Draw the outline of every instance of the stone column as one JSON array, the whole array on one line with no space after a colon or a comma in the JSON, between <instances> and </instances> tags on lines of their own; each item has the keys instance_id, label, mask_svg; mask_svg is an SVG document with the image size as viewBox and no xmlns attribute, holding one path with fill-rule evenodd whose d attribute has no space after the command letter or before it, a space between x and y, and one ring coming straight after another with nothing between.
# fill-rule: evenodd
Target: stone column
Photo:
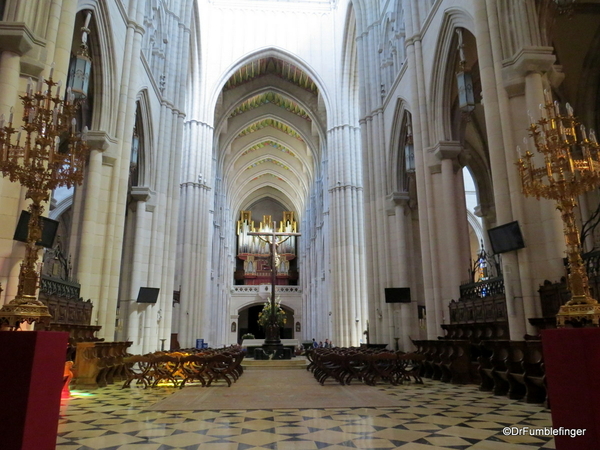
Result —
<instances>
[{"instance_id":1,"label":"stone column","mask_svg":"<svg viewBox=\"0 0 600 450\"><path fill-rule=\"evenodd\" d=\"M507 167L505 149L507 145L504 134L511 128L506 122L510 119L508 109L501 114L498 88L502 79L496 71L492 49L492 45L496 43L491 39L488 21L488 10L484 2L478 2L475 7L474 15L475 19L475 31L482 86L482 93L485 110L485 115L496 212L498 224L508 223L514 220L510 186L506 181L510 175ZM522 339L526 330L520 279L519 278L519 263L516 252L508 252L503 254L502 259L510 334L511 339Z\"/></svg>"},{"instance_id":2,"label":"stone column","mask_svg":"<svg viewBox=\"0 0 600 450\"><path fill-rule=\"evenodd\" d=\"M5 120L9 121L11 108L13 108L14 117L13 121L15 125L20 123L21 108L19 107L20 75L21 56L34 46L33 36L25 24L19 23L0 22L0 114L4 115ZM12 183L6 178L0 176L0 201L3 206L0 212L0 219L4 226L0 227L0 256L6 259L6 263L0 272L0 280L4 290L0 304L7 303L16 295L21 260L24 254L22 250L17 252L13 236L20 212L24 205L21 186L17 183Z\"/></svg>"},{"instance_id":3,"label":"stone column","mask_svg":"<svg viewBox=\"0 0 600 450\"><path fill-rule=\"evenodd\" d=\"M106 200L102 187L103 163L103 153L111 146L111 139L105 131L89 131L88 136L88 144L90 148L90 155L83 187L79 192L83 197L81 202L82 206L81 222L79 232L71 237L71 248L74 258L74 272L81 286L81 296L85 299L93 299L94 306L99 323L105 323L108 305L100 300L99 295L101 281L102 277L96 268L101 264L100 257L106 238L104 234L98 232L97 225L100 221L99 216L100 206L102 199Z\"/></svg>"},{"instance_id":4,"label":"stone column","mask_svg":"<svg viewBox=\"0 0 600 450\"><path fill-rule=\"evenodd\" d=\"M429 204L433 209L432 178L427 159L427 150L430 146L425 79L422 50L421 36L419 32L420 22L418 9L419 5L418 0L409 0L405 3L406 33L406 38L409 77L412 96L410 100L412 109L415 164L416 189L419 207L419 225L423 273L424 301L427 312L427 333L428 339L436 339L440 333L441 311L436 312L440 297L439 288L435 283L439 278L438 266L435 258L437 254L436 245L433 233L435 220L427 210Z\"/></svg>"},{"instance_id":5,"label":"stone column","mask_svg":"<svg viewBox=\"0 0 600 450\"><path fill-rule=\"evenodd\" d=\"M409 337L418 337L418 331L417 292L416 292L414 280L409 269L409 265L411 260L410 256L414 250L409 238L412 234L410 228L412 226L410 210L408 206L409 196L407 192L394 192L391 197L394 207L396 231L395 235L398 245L395 257L396 264L394 264L395 270L394 283L396 287L409 287L411 290L411 303L405 303L393 306L394 316L398 318L395 321L397 332L391 337L399 339L399 349L407 352L414 349Z\"/></svg>"},{"instance_id":6,"label":"stone column","mask_svg":"<svg viewBox=\"0 0 600 450\"><path fill-rule=\"evenodd\" d=\"M329 190L330 210L332 214L330 247L332 252L331 270L332 274L333 298L334 303L339 302L340 307L335 318L336 329L333 337L341 346L358 345L360 339L362 315L363 289L363 247L358 229L362 220L362 188L356 175L360 173L356 168L359 158L359 130L349 125L332 128L328 134L330 158L336 162L329 167L334 170L329 175L331 186Z\"/></svg>"},{"instance_id":7,"label":"stone column","mask_svg":"<svg viewBox=\"0 0 600 450\"><path fill-rule=\"evenodd\" d=\"M441 209L443 219L439 221L439 246L441 265L444 269L442 273L442 304L440 305L445 322L448 318L448 305L451 299L457 300L460 296L459 287L465 276L461 275L468 268L469 262L463 259L464 253L460 246L466 225L467 217L458 217L457 212L461 210L458 205L464 202L464 192L457 191L457 176L462 177L462 173L457 174L460 168L458 158L463 149L459 142L440 142L434 147L433 152L437 160L441 161L441 189L437 198L440 208L436 208L437 212Z\"/></svg>"},{"instance_id":8,"label":"stone column","mask_svg":"<svg viewBox=\"0 0 600 450\"><path fill-rule=\"evenodd\" d=\"M178 281L181 285L179 316L178 318L179 340L182 347L193 345L196 338L202 337L213 345L216 338L214 323L210 310L215 300L211 295L211 277L212 245L214 225L213 218L214 193L210 184L216 179L213 168L212 151L213 129L211 125L197 120L190 120L184 126L184 152L181 164L181 172L178 247L177 267L176 272L182 274Z\"/></svg>"},{"instance_id":9,"label":"stone column","mask_svg":"<svg viewBox=\"0 0 600 450\"><path fill-rule=\"evenodd\" d=\"M140 287L146 287L148 279L143 275L147 273L148 255L146 251L149 234L147 227L149 219L147 212L147 205L153 195L152 191L145 187L131 187L131 197L136 203L132 258L130 270L130 282L128 298L120 300L123 307L128 301L127 323L123 325L127 330L125 338L133 342L129 351L133 354L140 354L144 352L145 328L148 326L153 308L152 304L138 304L137 299Z\"/></svg>"},{"instance_id":10,"label":"stone column","mask_svg":"<svg viewBox=\"0 0 600 450\"><path fill-rule=\"evenodd\" d=\"M523 229L526 241L526 248L519 252L519 274L522 287L523 304L526 318L540 317L541 311L538 289L544 279L559 280L564 273L563 259L565 248L562 222L553 201L544 199L539 201L534 198L524 198L518 173L509 173L510 190L515 193L513 210ZM524 152L526 145L522 139L528 137L527 129L531 121L528 111L535 122L540 118L539 104L544 104L544 74L552 70L555 59L552 47L529 47L522 50L509 61L504 61L502 71L507 99L506 111L511 119L510 124L514 145L519 145ZM537 166L543 165L543 158L534 148L533 141L529 140L528 149L534 153ZM517 158L516 152L506 151L507 166ZM526 329L529 334L536 334L536 329L526 321ZM544 273L533 270L535 266L544 267Z\"/></svg>"},{"instance_id":11,"label":"stone column","mask_svg":"<svg viewBox=\"0 0 600 450\"><path fill-rule=\"evenodd\" d=\"M121 265L124 225L125 204L127 197L131 151L131 140L135 117L138 76L141 41L144 30L141 25L143 18L143 0L130 1L127 16L127 29L123 57L123 66L121 74L119 101L117 111L117 124L116 137L118 141L111 161L105 161L113 164L111 177L107 182L109 186L106 231L106 241L103 249L102 262L100 270L104 279L100 289L99 299L107 304L105 322L97 322L103 327L98 336L112 340L114 336L114 327Z\"/></svg>"}]
</instances>

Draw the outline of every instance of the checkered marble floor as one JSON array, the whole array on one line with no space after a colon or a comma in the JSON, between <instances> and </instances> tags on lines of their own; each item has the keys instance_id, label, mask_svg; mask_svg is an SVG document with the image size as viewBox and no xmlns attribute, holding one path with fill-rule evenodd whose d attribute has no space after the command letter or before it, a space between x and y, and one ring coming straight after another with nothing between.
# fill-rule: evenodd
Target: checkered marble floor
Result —
<instances>
[{"instance_id":1,"label":"checkered marble floor","mask_svg":"<svg viewBox=\"0 0 600 450\"><path fill-rule=\"evenodd\" d=\"M449 449L518 450L555 448L553 438L528 436L503 436L502 429L507 426L538 428L552 425L549 410L537 405L532 405L478 391L477 386L457 386L425 379L425 385L381 386L373 387L397 398L397 408L360 408L159 412L145 411L147 407L175 392L177 388L161 387L154 389L133 388L122 390L118 385L91 391L74 391L71 398L63 400L56 448L60 450L136 450L239 450L262 449L286 450L389 449L418 450ZM315 389L322 388L315 382Z\"/></svg>"}]
</instances>

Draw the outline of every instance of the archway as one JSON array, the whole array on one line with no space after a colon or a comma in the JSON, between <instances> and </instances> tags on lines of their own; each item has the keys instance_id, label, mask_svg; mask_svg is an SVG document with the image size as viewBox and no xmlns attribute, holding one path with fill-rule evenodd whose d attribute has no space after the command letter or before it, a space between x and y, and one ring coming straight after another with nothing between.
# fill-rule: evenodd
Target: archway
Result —
<instances>
[{"instance_id":1,"label":"archway","mask_svg":"<svg viewBox=\"0 0 600 450\"><path fill-rule=\"evenodd\" d=\"M261 303L247 306L239 310L238 327L238 336L237 341L241 343L242 337L246 334L252 334L257 339L265 339L265 334L264 330L258 323L258 316L265 304ZM281 339L295 339L295 330L294 326L295 320L294 315L294 311L290 308L282 304L281 306L286 314L286 323L280 330L280 335Z\"/></svg>"}]
</instances>

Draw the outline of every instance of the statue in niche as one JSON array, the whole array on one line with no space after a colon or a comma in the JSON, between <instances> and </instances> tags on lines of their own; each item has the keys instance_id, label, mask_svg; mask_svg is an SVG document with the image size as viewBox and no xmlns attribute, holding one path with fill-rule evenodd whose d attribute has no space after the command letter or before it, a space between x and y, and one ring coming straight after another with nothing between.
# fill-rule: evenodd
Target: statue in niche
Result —
<instances>
[{"instance_id":1,"label":"statue in niche","mask_svg":"<svg viewBox=\"0 0 600 450\"><path fill-rule=\"evenodd\" d=\"M256 271L254 256L248 256L246 260L244 262L244 271L247 273L255 273Z\"/></svg>"}]
</instances>

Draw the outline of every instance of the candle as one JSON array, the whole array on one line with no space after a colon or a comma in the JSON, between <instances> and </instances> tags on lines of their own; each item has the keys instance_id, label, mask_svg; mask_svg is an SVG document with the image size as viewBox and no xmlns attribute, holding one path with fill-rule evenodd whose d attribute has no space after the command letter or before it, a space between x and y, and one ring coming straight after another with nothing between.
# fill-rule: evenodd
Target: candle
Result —
<instances>
[{"instance_id":1,"label":"candle","mask_svg":"<svg viewBox=\"0 0 600 450\"><path fill-rule=\"evenodd\" d=\"M516 150L520 161L522 158L522 152L520 146L517 145Z\"/></svg>"},{"instance_id":2,"label":"candle","mask_svg":"<svg viewBox=\"0 0 600 450\"><path fill-rule=\"evenodd\" d=\"M58 84L57 85L56 97L59 98L60 96L60 92L62 84L62 80L59 80Z\"/></svg>"},{"instance_id":3,"label":"candle","mask_svg":"<svg viewBox=\"0 0 600 450\"><path fill-rule=\"evenodd\" d=\"M580 125L580 129L582 138L583 141L587 140L586 130L585 129L584 125Z\"/></svg>"},{"instance_id":4,"label":"candle","mask_svg":"<svg viewBox=\"0 0 600 450\"><path fill-rule=\"evenodd\" d=\"M589 138L592 143L597 144L597 140L596 138L595 131L592 129L590 129L589 134Z\"/></svg>"},{"instance_id":5,"label":"candle","mask_svg":"<svg viewBox=\"0 0 600 450\"><path fill-rule=\"evenodd\" d=\"M535 124L535 121L533 116L530 111L529 109L527 112L529 119L531 125Z\"/></svg>"},{"instance_id":6,"label":"candle","mask_svg":"<svg viewBox=\"0 0 600 450\"><path fill-rule=\"evenodd\" d=\"M26 92L27 96L29 96L31 95L32 85L33 84L32 79L30 76L28 79L27 88Z\"/></svg>"},{"instance_id":7,"label":"candle","mask_svg":"<svg viewBox=\"0 0 600 450\"><path fill-rule=\"evenodd\" d=\"M12 125L13 119L13 107L11 107L10 110L9 121L9 125Z\"/></svg>"},{"instance_id":8,"label":"candle","mask_svg":"<svg viewBox=\"0 0 600 450\"><path fill-rule=\"evenodd\" d=\"M558 101L554 101L554 106L556 115L559 116L560 116L560 110Z\"/></svg>"},{"instance_id":9,"label":"candle","mask_svg":"<svg viewBox=\"0 0 600 450\"><path fill-rule=\"evenodd\" d=\"M41 75L38 80L36 92L41 93L43 86L43 78Z\"/></svg>"},{"instance_id":10,"label":"candle","mask_svg":"<svg viewBox=\"0 0 600 450\"><path fill-rule=\"evenodd\" d=\"M569 117L573 117L573 109L569 103L566 103L566 107L567 113Z\"/></svg>"},{"instance_id":11,"label":"candle","mask_svg":"<svg viewBox=\"0 0 600 450\"><path fill-rule=\"evenodd\" d=\"M3 113L1 116L0 114L0 128L3 128L4 127L5 117Z\"/></svg>"},{"instance_id":12,"label":"candle","mask_svg":"<svg viewBox=\"0 0 600 450\"><path fill-rule=\"evenodd\" d=\"M567 141L567 137L565 131L565 129L563 125L562 121L559 121L559 127L562 140L566 143Z\"/></svg>"},{"instance_id":13,"label":"candle","mask_svg":"<svg viewBox=\"0 0 600 450\"><path fill-rule=\"evenodd\" d=\"M77 122L75 118L73 118L71 122L72 129L72 133L75 133L76 131Z\"/></svg>"},{"instance_id":14,"label":"candle","mask_svg":"<svg viewBox=\"0 0 600 450\"><path fill-rule=\"evenodd\" d=\"M49 79L52 80L55 66L55 62L52 62L49 75Z\"/></svg>"}]
</instances>

